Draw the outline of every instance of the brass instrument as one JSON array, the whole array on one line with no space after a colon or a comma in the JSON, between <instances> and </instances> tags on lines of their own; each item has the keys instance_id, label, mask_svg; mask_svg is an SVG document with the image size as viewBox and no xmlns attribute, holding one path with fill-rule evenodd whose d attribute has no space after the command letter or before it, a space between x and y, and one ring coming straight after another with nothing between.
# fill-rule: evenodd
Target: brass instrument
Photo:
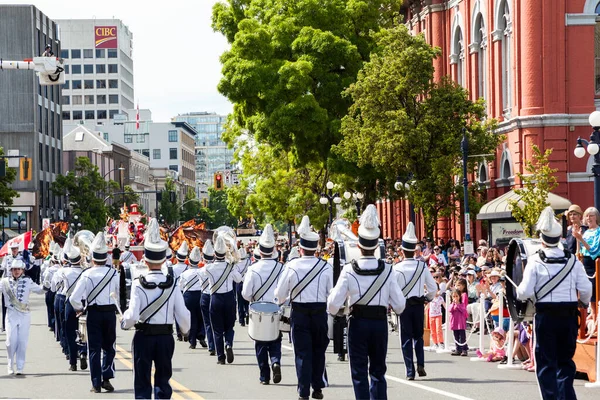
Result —
<instances>
[{"instance_id":1,"label":"brass instrument","mask_svg":"<svg viewBox=\"0 0 600 400\"><path fill-rule=\"evenodd\" d=\"M73 241L73 245L79 248L81 255L81 263L83 270L91 266L89 262L91 258L91 245L95 237L95 236L91 231L87 230L81 230L74 235Z\"/></svg>"},{"instance_id":2,"label":"brass instrument","mask_svg":"<svg viewBox=\"0 0 600 400\"><path fill-rule=\"evenodd\" d=\"M226 243L227 249L225 258L227 262L234 264L239 263L240 259L239 253L237 247L237 237L235 231L231 227L227 226L221 226L214 231L213 236L213 243L216 243L216 239L220 236L224 238Z\"/></svg>"}]
</instances>

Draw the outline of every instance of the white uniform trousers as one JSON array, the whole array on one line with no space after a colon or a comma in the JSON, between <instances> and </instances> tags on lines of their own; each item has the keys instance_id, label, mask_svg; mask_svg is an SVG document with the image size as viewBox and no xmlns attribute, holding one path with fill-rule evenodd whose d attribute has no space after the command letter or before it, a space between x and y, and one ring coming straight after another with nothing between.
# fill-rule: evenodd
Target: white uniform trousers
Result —
<instances>
[{"instance_id":1,"label":"white uniform trousers","mask_svg":"<svg viewBox=\"0 0 600 400\"><path fill-rule=\"evenodd\" d=\"M16 372L22 372L24 368L26 353L26 349L28 344L30 325L30 313L22 313L12 309L8 309L6 319L6 346L8 354L7 366L10 374L13 370L16 355Z\"/></svg>"}]
</instances>

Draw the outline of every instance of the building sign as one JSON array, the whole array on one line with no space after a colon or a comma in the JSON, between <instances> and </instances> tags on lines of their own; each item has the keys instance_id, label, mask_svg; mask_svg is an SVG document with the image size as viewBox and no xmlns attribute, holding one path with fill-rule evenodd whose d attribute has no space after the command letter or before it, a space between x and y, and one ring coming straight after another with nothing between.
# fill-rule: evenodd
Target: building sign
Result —
<instances>
[{"instance_id":1,"label":"building sign","mask_svg":"<svg viewBox=\"0 0 600 400\"><path fill-rule=\"evenodd\" d=\"M497 245L501 247L505 246L509 243L512 238L522 238L526 236L524 230L520 224L516 222L495 222L491 224L491 245Z\"/></svg>"},{"instance_id":2,"label":"building sign","mask_svg":"<svg viewBox=\"0 0 600 400\"><path fill-rule=\"evenodd\" d=\"M117 49L117 26L95 26L95 48L102 49Z\"/></svg>"}]
</instances>

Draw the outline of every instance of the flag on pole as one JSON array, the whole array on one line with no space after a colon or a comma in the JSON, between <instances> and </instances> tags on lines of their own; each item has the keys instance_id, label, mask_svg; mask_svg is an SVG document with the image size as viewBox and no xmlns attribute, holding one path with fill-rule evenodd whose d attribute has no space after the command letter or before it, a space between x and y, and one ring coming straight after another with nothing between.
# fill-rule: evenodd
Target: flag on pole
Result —
<instances>
[{"instance_id":1,"label":"flag on pole","mask_svg":"<svg viewBox=\"0 0 600 400\"><path fill-rule=\"evenodd\" d=\"M4 245L0 250L0 257L4 257L9 253L11 244L15 243L19 245L19 251L21 252L26 249L27 249L32 239L32 231L27 231L27 232L16 237L8 241Z\"/></svg>"},{"instance_id":2,"label":"flag on pole","mask_svg":"<svg viewBox=\"0 0 600 400\"><path fill-rule=\"evenodd\" d=\"M137 105L136 122L136 130L139 130L140 124L139 106L139 101Z\"/></svg>"}]
</instances>

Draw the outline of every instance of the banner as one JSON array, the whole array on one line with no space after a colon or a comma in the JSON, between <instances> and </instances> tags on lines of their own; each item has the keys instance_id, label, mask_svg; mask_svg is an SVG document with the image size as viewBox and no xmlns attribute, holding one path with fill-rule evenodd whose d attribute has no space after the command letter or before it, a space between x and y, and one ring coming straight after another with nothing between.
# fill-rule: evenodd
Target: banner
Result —
<instances>
[{"instance_id":1,"label":"banner","mask_svg":"<svg viewBox=\"0 0 600 400\"><path fill-rule=\"evenodd\" d=\"M117 43L117 26L95 26L95 48L100 49L114 49L118 48Z\"/></svg>"},{"instance_id":2,"label":"banner","mask_svg":"<svg viewBox=\"0 0 600 400\"><path fill-rule=\"evenodd\" d=\"M0 250L0 257L4 257L10 252L10 248L13 243L17 243L19 246L19 252L21 252L26 249L27 249L32 239L32 231L28 231L8 241Z\"/></svg>"}]
</instances>

